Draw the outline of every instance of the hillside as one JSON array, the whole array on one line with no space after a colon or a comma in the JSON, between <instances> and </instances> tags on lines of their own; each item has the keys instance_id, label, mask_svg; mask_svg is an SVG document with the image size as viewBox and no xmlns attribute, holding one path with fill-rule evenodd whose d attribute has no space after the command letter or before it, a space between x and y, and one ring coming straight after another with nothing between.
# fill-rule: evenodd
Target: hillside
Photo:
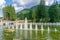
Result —
<instances>
[{"instance_id":1,"label":"hillside","mask_svg":"<svg viewBox=\"0 0 60 40\"><path fill-rule=\"evenodd\" d=\"M38 11L37 10L38 5L36 6L35 6L29 9L23 9L23 10L18 12L17 14L17 18L20 19L24 19L26 17L29 19L31 19L32 14L31 11L32 10ZM46 6L47 9L49 9L49 6Z\"/></svg>"}]
</instances>

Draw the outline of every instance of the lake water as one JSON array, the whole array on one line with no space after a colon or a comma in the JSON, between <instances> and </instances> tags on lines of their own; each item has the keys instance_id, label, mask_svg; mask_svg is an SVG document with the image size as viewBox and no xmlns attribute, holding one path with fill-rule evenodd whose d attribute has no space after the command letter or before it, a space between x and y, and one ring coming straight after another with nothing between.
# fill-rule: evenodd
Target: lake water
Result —
<instances>
[{"instance_id":1,"label":"lake water","mask_svg":"<svg viewBox=\"0 0 60 40\"><path fill-rule=\"evenodd\" d=\"M56 31L50 31L49 34L47 30L43 31L43 34L41 30L36 30L38 31L34 30L30 31L31 30L26 31L28 30L15 30L14 32L10 33L6 33L5 30L0 29L0 40L60 40L60 31L54 32Z\"/></svg>"}]
</instances>

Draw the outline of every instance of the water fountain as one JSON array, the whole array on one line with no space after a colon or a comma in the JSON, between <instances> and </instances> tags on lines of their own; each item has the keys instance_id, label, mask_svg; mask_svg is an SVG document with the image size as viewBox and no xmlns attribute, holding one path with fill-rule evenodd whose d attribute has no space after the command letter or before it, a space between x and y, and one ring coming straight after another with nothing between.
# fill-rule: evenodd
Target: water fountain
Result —
<instances>
[{"instance_id":1,"label":"water fountain","mask_svg":"<svg viewBox=\"0 0 60 40\"><path fill-rule=\"evenodd\" d=\"M35 30L38 30L37 25L36 23L35 28Z\"/></svg>"},{"instance_id":2,"label":"water fountain","mask_svg":"<svg viewBox=\"0 0 60 40\"><path fill-rule=\"evenodd\" d=\"M25 18L24 29L24 30L28 30L27 18Z\"/></svg>"},{"instance_id":3,"label":"water fountain","mask_svg":"<svg viewBox=\"0 0 60 40\"><path fill-rule=\"evenodd\" d=\"M32 22L30 25L30 30L32 30Z\"/></svg>"},{"instance_id":4,"label":"water fountain","mask_svg":"<svg viewBox=\"0 0 60 40\"><path fill-rule=\"evenodd\" d=\"M43 30L44 32L43 25L42 23L41 28L41 32L43 36Z\"/></svg>"},{"instance_id":5,"label":"water fountain","mask_svg":"<svg viewBox=\"0 0 60 40\"><path fill-rule=\"evenodd\" d=\"M20 29L22 29L22 25L21 23Z\"/></svg>"},{"instance_id":6,"label":"water fountain","mask_svg":"<svg viewBox=\"0 0 60 40\"><path fill-rule=\"evenodd\" d=\"M48 35L50 32L50 28L48 26Z\"/></svg>"},{"instance_id":7,"label":"water fountain","mask_svg":"<svg viewBox=\"0 0 60 40\"><path fill-rule=\"evenodd\" d=\"M18 25L16 23L16 29L18 29Z\"/></svg>"}]
</instances>

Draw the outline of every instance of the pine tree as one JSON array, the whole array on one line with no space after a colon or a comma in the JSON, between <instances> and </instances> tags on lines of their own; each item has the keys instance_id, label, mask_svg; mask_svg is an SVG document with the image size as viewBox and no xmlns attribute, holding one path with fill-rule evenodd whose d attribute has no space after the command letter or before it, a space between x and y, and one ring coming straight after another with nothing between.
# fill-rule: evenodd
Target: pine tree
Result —
<instances>
[{"instance_id":1,"label":"pine tree","mask_svg":"<svg viewBox=\"0 0 60 40\"><path fill-rule=\"evenodd\" d=\"M48 13L49 11L50 22L58 22L59 20L59 15L60 17L59 12L59 6L57 2L57 1L53 3L50 7Z\"/></svg>"},{"instance_id":2,"label":"pine tree","mask_svg":"<svg viewBox=\"0 0 60 40\"><path fill-rule=\"evenodd\" d=\"M47 10L45 5L45 1L43 0L41 0L39 6L38 4L37 15L38 21L45 22L43 21L47 21L44 19L47 19L48 15Z\"/></svg>"}]
</instances>

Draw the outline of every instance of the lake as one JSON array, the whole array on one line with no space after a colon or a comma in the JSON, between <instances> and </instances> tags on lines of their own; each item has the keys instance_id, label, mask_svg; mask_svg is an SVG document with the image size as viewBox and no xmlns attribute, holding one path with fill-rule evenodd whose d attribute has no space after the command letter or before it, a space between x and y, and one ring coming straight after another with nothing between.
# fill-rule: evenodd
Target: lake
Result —
<instances>
[{"instance_id":1,"label":"lake","mask_svg":"<svg viewBox=\"0 0 60 40\"><path fill-rule=\"evenodd\" d=\"M55 33L54 29L52 32L52 30L48 32L47 29L43 31L39 30L16 30L13 32L8 32L5 30L0 29L0 40L60 40L60 31L56 31Z\"/></svg>"}]
</instances>

